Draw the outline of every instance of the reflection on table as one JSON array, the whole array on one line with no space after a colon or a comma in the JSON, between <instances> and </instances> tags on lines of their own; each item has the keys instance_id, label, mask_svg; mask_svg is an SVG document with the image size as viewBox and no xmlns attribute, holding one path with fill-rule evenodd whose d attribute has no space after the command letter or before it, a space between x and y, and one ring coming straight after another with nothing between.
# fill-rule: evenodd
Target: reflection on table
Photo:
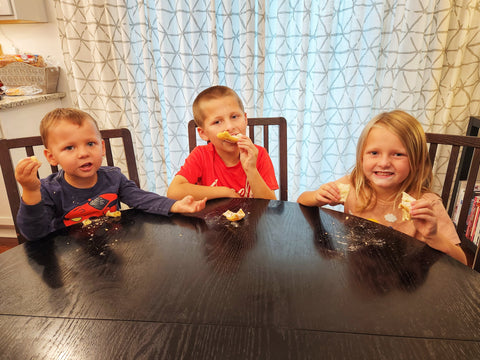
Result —
<instances>
[{"instance_id":1,"label":"reflection on table","mask_svg":"<svg viewBox=\"0 0 480 360\"><path fill-rule=\"evenodd\" d=\"M414 239L382 225L331 210L305 207L289 202L246 199L222 199L208 202L205 210L192 216L177 215L166 217L147 214L134 210L124 211L119 219L98 219L88 226L73 226L36 243L28 243L0 254L0 354L12 354L12 358L165 358L219 359L346 358L455 358L459 353L472 359L480 353L479 319L480 275L462 264ZM225 210L237 211L241 207L247 215L241 222L230 222L222 215Z\"/></svg>"}]
</instances>

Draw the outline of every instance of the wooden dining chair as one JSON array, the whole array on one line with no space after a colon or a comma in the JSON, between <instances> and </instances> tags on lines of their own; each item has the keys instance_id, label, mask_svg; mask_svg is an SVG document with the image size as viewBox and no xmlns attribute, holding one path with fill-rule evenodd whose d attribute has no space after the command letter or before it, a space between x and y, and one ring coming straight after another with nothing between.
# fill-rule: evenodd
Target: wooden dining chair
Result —
<instances>
[{"instance_id":1,"label":"wooden dining chair","mask_svg":"<svg viewBox=\"0 0 480 360\"><path fill-rule=\"evenodd\" d=\"M443 204L448 210L450 216L452 217L455 205L461 202L461 206L456 226L457 232L461 240L466 244L471 245L471 241L465 239L466 223L471 201L474 196L474 191L480 165L480 138L473 136L452 135L444 134L426 133L427 143L429 143L429 154L432 165L435 163L439 146L448 146L450 149L447 166L442 189L441 196ZM457 194L461 195L458 190L460 181L467 181L463 198L457 200ZM473 253L478 253L478 248L469 247Z\"/></svg>"},{"instance_id":2,"label":"wooden dining chair","mask_svg":"<svg viewBox=\"0 0 480 360\"><path fill-rule=\"evenodd\" d=\"M34 147L39 147L43 150L43 144L40 136L9 139L0 139L0 163L3 175L5 186L19 244L25 242L25 240L19 231L16 220L16 215L18 212L20 204L20 195L19 186L16 181L15 176L15 164L12 152L19 149L22 151L20 158L35 155ZM105 142L106 154L106 162L109 167L115 165L112 153L112 147L114 139L121 139L123 144L123 149L129 178L135 182L139 187L139 180L131 134L128 129L117 129L101 130L101 135ZM50 166L50 173L58 172L57 166Z\"/></svg>"},{"instance_id":3,"label":"wooden dining chair","mask_svg":"<svg viewBox=\"0 0 480 360\"><path fill-rule=\"evenodd\" d=\"M262 146L270 153L271 144L277 142L278 144L278 154L279 194L280 200L287 201L288 199L287 157L287 125L285 117L266 117L264 118L248 118L248 134L249 136L255 144ZM188 124L189 152L191 152L197 145L197 134L195 120L190 120ZM269 135L270 135L272 129L278 129L278 139L271 139Z\"/></svg>"}]
</instances>

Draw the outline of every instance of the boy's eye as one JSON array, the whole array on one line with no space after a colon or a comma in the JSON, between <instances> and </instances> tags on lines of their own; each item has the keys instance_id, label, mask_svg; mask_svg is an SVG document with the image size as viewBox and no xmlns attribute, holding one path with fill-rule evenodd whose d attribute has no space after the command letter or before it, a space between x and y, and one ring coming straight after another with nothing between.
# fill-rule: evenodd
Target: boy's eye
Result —
<instances>
[{"instance_id":1,"label":"boy's eye","mask_svg":"<svg viewBox=\"0 0 480 360\"><path fill-rule=\"evenodd\" d=\"M68 151L73 150L74 147L72 146L66 146L65 149L66 150Z\"/></svg>"},{"instance_id":2,"label":"boy's eye","mask_svg":"<svg viewBox=\"0 0 480 360\"><path fill-rule=\"evenodd\" d=\"M95 145L97 143L93 142L88 142L87 145L90 146L90 147Z\"/></svg>"},{"instance_id":3,"label":"boy's eye","mask_svg":"<svg viewBox=\"0 0 480 360\"><path fill-rule=\"evenodd\" d=\"M369 154L372 155L376 155L379 153L376 151L370 151Z\"/></svg>"}]
</instances>

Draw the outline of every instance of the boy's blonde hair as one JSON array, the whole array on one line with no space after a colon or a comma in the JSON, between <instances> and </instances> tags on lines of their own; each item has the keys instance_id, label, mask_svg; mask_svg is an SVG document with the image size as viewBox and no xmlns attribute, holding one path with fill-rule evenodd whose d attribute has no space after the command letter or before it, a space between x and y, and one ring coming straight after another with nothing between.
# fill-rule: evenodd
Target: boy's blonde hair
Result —
<instances>
[{"instance_id":1,"label":"boy's blonde hair","mask_svg":"<svg viewBox=\"0 0 480 360\"><path fill-rule=\"evenodd\" d=\"M40 132L43 144L44 144L45 148L48 148L48 141L49 133L50 129L58 124L61 120L65 120L78 125L82 126L85 121L92 121L100 137L100 131L96 120L87 113L81 110L72 108L58 108L51 111L45 115L41 121L40 126Z\"/></svg>"},{"instance_id":2,"label":"boy's blonde hair","mask_svg":"<svg viewBox=\"0 0 480 360\"><path fill-rule=\"evenodd\" d=\"M421 125L414 117L403 111L399 110L379 114L367 123L360 136L357 144L356 161L356 165L351 174L351 180L355 188L356 194L359 201L359 210L361 211L374 206L376 202L376 195L374 189L365 177L363 170L363 154L366 144L366 140L372 128L380 127L389 131L398 137L406 149L410 167L410 171L407 177L403 182L395 200L400 200L402 192L406 192L417 198L421 197L423 193L431 191L432 177L432 168L429 156L425 134Z\"/></svg>"},{"instance_id":3,"label":"boy's blonde hair","mask_svg":"<svg viewBox=\"0 0 480 360\"><path fill-rule=\"evenodd\" d=\"M225 86L217 85L208 88L199 93L195 99L192 106L194 121L198 127L203 127L204 123L205 115L201 110L201 103L204 101L226 97L230 96L234 97L243 112L244 112L244 107L242 101L236 92L230 88Z\"/></svg>"}]
</instances>

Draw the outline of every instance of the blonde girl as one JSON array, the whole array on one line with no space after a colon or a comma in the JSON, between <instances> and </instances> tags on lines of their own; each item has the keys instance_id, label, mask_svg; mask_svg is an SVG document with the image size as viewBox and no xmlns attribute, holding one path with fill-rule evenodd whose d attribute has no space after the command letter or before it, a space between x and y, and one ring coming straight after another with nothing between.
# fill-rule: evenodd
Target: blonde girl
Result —
<instances>
[{"instance_id":1,"label":"blonde girl","mask_svg":"<svg viewBox=\"0 0 480 360\"><path fill-rule=\"evenodd\" d=\"M449 255L465 264L467 263L465 254L459 245L460 241L454 226L439 197L431 191L432 171L425 135L422 126L413 116L399 110L378 114L366 126L361 134L357 145L356 164L351 173L335 181L321 185L319 189L302 193L297 201L306 206L336 205L343 203L345 212L381 223L416 238L432 247ZM409 220L402 220L402 211L399 207L403 191L416 199L412 204ZM339 184L348 184L350 189L345 199L341 200Z\"/></svg>"}]
</instances>

